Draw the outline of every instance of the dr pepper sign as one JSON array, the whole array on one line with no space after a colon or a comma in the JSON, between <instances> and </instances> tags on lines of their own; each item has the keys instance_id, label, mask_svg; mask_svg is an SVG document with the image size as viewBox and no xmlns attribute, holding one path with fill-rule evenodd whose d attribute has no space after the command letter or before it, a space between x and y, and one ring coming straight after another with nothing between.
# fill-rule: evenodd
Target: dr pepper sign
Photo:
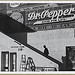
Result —
<instances>
[{"instance_id":1,"label":"dr pepper sign","mask_svg":"<svg viewBox=\"0 0 75 75\"><path fill-rule=\"evenodd\" d=\"M69 7L71 8L61 9L57 10L59 9L56 10L52 10L49 8L36 10L28 11L26 11L26 18L25 16L26 20L25 18L26 22L25 20L26 25L30 26L31 25L32 26L33 24L33 26L46 24L50 23L61 22L73 20L75 19L75 8L73 7Z\"/></svg>"}]
</instances>

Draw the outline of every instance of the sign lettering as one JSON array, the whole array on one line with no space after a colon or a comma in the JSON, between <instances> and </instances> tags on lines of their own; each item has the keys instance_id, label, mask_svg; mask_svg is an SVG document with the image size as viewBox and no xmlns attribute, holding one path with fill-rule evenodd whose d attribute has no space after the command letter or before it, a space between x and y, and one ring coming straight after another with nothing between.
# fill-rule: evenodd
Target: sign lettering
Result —
<instances>
[{"instance_id":1,"label":"sign lettering","mask_svg":"<svg viewBox=\"0 0 75 75\"><path fill-rule=\"evenodd\" d=\"M37 31L38 30L50 30L57 29L70 28L75 28L75 23L70 23L66 22L68 23L64 23L60 24L62 23L53 24L43 25L35 26L31 26L31 28Z\"/></svg>"},{"instance_id":2,"label":"sign lettering","mask_svg":"<svg viewBox=\"0 0 75 75\"><path fill-rule=\"evenodd\" d=\"M48 9L41 12L36 12L34 11L29 13L28 16L28 21L39 20L48 18L48 20L46 20L38 21L34 22L34 26L36 24L49 23L53 22L64 21L73 20L75 18L75 14L71 12L74 12L75 10L74 8L68 8L64 10L60 9L62 10L55 10L51 11ZM62 16L63 16L63 17L62 18ZM65 18L65 16L66 16L66 17ZM68 17L69 16L71 17Z\"/></svg>"}]
</instances>

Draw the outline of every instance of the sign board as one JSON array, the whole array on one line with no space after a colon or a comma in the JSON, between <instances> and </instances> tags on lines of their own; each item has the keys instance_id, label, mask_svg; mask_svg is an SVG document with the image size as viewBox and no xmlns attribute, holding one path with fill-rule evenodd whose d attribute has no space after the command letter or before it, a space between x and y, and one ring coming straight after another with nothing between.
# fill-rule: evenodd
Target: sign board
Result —
<instances>
[{"instance_id":1,"label":"sign board","mask_svg":"<svg viewBox=\"0 0 75 75\"><path fill-rule=\"evenodd\" d=\"M47 8L53 7L57 7L59 6L55 3L7 3L8 8L7 9L7 10L11 10L16 9L18 10L19 7L19 9L22 8L25 10L35 10Z\"/></svg>"},{"instance_id":2,"label":"sign board","mask_svg":"<svg viewBox=\"0 0 75 75\"><path fill-rule=\"evenodd\" d=\"M66 21L74 20L75 18L75 8L73 7L69 7L71 8L61 9L58 10L58 7L57 10L54 10L50 8L37 10L29 11L26 12L26 23L30 22L28 23L31 25L37 25L49 23L59 22Z\"/></svg>"},{"instance_id":3,"label":"sign board","mask_svg":"<svg viewBox=\"0 0 75 75\"><path fill-rule=\"evenodd\" d=\"M57 23L53 24L55 23L51 24L42 25L34 26L29 26L30 28L36 31L47 30L49 30L59 29L70 28L75 28L75 21L74 23L70 22L72 23L69 22L65 22L67 23Z\"/></svg>"},{"instance_id":4,"label":"sign board","mask_svg":"<svg viewBox=\"0 0 75 75\"><path fill-rule=\"evenodd\" d=\"M8 3L7 6L8 7L7 10L8 15L10 13L17 12L15 11L19 12L26 11L37 10L47 8L54 7L58 7L58 5L53 3L54 4L50 3L52 4L46 3Z\"/></svg>"},{"instance_id":5,"label":"sign board","mask_svg":"<svg viewBox=\"0 0 75 75\"><path fill-rule=\"evenodd\" d=\"M22 51L24 47L25 46L20 46L22 45L18 46L11 46L11 48L18 48L18 51Z\"/></svg>"},{"instance_id":6,"label":"sign board","mask_svg":"<svg viewBox=\"0 0 75 75\"><path fill-rule=\"evenodd\" d=\"M10 9L19 8L17 7L22 8L24 6L25 6L26 3L7 3L8 7L8 11Z\"/></svg>"},{"instance_id":7,"label":"sign board","mask_svg":"<svg viewBox=\"0 0 75 75\"><path fill-rule=\"evenodd\" d=\"M8 14L8 16L9 16L19 22L23 24L25 24L25 11L23 12L16 12Z\"/></svg>"},{"instance_id":8,"label":"sign board","mask_svg":"<svg viewBox=\"0 0 75 75\"><path fill-rule=\"evenodd\" d=\"M53 9L54 8L48 8L36 10L28 11L26 11L25 21L25 25L30 27L35 30L41 30L56 29L67 28L71 28L75 27L74 25L75 23L73 23L73 25L70 23L71 24L67 23L75 20L75 5L71 5L67 6L57 7Z\"/></svg>"},{"instance_id":9,"label":"sign board","mask_svg":"<svg viewBox=\"0 0 75 75\"><path fill-rule=\"evenodd\" d=\"M33 9L33 7L27 8L23 7L23 8L16 9L11 11L7 11L8 15L19 22L20 22L29 27L37 31L40 30L47 30L52 29L50 30L55 29L70 28L74 28L75 27L74 23L75 24L74 22L75 18L75 4L70 4L72 5L57 7L52 8L50 7L46 7L48 8L42 7L37 9ZM18 3L17 5L13 4L17 7L12 7L15 8L20 6ZM12 8L11 6L10 8Z\"/></svg>"}]
</instances>

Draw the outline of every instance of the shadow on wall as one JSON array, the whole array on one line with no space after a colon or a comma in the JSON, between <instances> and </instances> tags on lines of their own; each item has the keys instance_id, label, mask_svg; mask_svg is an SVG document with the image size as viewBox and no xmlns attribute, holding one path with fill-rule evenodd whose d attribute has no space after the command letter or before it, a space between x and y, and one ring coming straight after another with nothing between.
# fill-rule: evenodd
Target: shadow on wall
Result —
<instances>
[{"instance_id":1,"label":"shadow on wall","mask_svg":"<svg viewBox=\"0 0 75 75\"><path fill-rule=\"evenodd\" d=\"M41 51L32 46L28 44L27 43L27 33L17 33L9 35L8 36L17 41L29 48L34 51L45 57L50 60L59 65L59 71L68 71L66 68L66 59L62 60L64 59L61 60L65 61L63 63L52 57L48 55L46 55Z\"/></svg>"},{"instance_id":2,"label":"shadow on wall","mask_svg":"<svg viewBox=\"0 0 75 75\"><path fill-rule=\"evenodd\" d=\"M63 59L62 57L63 63L52 57L44 54L44 53L39 50L28 44L25 45L25 46L36 52L50 60L59 65L59 71L66 71L66 59Z\"/></svg>"},{"instance_id":3,"label":"shadow on wall","mask_svg":"<svg viewBox=\"0 0 75 75\"><path fill-rule=\"evenodd\" d=\"M59 65L59 71L75 71L73 69L73 65L71 60L65 56L62 56L61 60L62 58L62 62L61 62L56 59L52 57L47 54L44 53L39 50L28 44L25 45L25 46L36 52L50 60Z\"/></svg>"}]
</instances>

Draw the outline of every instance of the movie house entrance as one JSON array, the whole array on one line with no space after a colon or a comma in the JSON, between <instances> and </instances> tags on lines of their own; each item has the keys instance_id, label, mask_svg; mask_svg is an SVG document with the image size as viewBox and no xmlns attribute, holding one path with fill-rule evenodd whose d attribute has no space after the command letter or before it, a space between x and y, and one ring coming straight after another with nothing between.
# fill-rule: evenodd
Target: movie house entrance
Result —
<instances>
[{"instance_id":1,"label":"movie house entrance","mask_svg":"<svg viewBox=\"0 0 75 75\"><path fill-rule=\"evenodd\" d=\"M75 71L75 46L70 46L66 47L66 67L67 71Z\"/></svg>"},{"instance_id":2,"label":"movie house entrance","mask_svg":"<svg viewBox=\"0 0 75 75\"><path fill-rule=\"evenodd\" d=\"M8 51L6 52L1 52L1 71L17 71L17 53L15 52L9 53Z\"/></svg>"}]
</instances>

